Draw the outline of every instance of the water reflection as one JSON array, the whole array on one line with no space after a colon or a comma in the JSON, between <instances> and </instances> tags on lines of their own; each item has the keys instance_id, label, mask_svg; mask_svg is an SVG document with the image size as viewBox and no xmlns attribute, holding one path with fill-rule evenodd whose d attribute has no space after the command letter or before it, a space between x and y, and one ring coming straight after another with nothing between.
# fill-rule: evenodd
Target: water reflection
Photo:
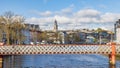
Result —
<instances>
[{"instance_id":1,"label":"water reflection","mask_svg":"<svg viewBox=\"0 0 120 68\"><path fill-rule=\"evenodd\" d=\"M117 68L114 66L107 67L103 66L49 66L41 67L31 66L29 67L21 67L24 68ZM118 68L119 68L119 67L118 66Z\"/></svg>"},{"instance_id":2,"label":"water reflection","mask_svg":"<svg viewBox=\"0 0 120 68\"><path fill-rule=\"evenodd\" d=\"M116 68L116 66L114 65L109 65L109 68Z\"/></svg>"},{"instance_id":3,"label":"water reflection","mask_svg":"<svg viewBox=\"0 0 120 68\"><path fill-rule=\"evenodd\" d=\"M30 66L28 64L31 64L33 66L47 68L81 68L79 67L85 68L89 68L87 67L92 68L103 67L101 68L105 67L103 68L108 68L109 67L108 62L108 58L100 55L99 56L97 55L41 55L37 56L26 56L23 58L27 58L23 60L29 60L29 62L27 61L24 63L27 65L22 65L25 66ZM40 59L35 59L35 58L39 58Z\"/></svg>"},{"instance_id":4,"label":"water reflection","mask_svg":"<svg viewBox=\"0 0 120 68\"><path fill-rule=\"evenodd\" d=\"M14 66L12 67L11 68L120 68L120 62L117 61L116 67L114 66L109 65L108 61L108 57L100 55L75 55L77 54L69 55L70 54L66 55L62 55L58 54L60 55L32 55L18 56L14 56L14 61L11 62L11 64L15 64L11 66ZM5 66L9 64L9 63L4 63ZM6 68L10 68L10 67L3 67ZM17 59L21 58L20 59L20 60ZM5 61L8 62L8 60Z\"/></svg>"}]
</instances>

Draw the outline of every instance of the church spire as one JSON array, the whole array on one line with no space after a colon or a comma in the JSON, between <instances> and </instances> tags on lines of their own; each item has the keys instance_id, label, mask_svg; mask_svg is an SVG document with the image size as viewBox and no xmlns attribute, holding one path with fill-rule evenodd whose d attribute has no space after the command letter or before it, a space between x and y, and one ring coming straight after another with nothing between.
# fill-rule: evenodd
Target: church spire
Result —
<instances>
[{"instance_id":1,"label":"church spire","mask_svg":"<svg viewBox=\"0 0 120 68\"><path fill-rule=\"evenodd\" d=\"M55 32L59 31L58 30L57 20L55 19L54 23L54 27L53 31Z\"/></svg>"}]
</instances>

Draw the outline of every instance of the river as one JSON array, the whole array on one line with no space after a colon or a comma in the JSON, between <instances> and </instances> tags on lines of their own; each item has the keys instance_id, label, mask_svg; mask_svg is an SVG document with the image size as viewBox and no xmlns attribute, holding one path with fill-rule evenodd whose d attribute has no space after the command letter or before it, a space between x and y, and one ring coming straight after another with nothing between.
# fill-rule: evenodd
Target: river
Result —
<instances>
[{"instance_id":1,"label":"river","mask_svg":"<svg viewBox=\"0 0 120 68\"><path fill-rule=\"evenodd\" d=\"M8 61L12 59L8 59L8 57L4 58L5 59L4 62L4 68L120 68L120 61L117 61L116 63L116 67L110 67L108 61L109 60L108 57L102 55L92 54L71 54L73 55L69 54L57 54L53 55L32 55L16 56L12 56L13 61ZM9 65L12 65L12 67L9 67ZM9 57L11 57L10 55Z\"/></svg>"}]
</instances>

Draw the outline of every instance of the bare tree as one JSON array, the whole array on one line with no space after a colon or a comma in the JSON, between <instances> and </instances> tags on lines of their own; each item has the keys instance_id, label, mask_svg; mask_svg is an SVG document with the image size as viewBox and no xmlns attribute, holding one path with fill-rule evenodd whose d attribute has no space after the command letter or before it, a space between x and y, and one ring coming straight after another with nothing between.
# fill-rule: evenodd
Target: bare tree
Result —
<instances>
[{"instance_id":1,"label":"bare tree","mask_svg":"<svg viewBox=\"0 0 120 68\"><path fill-rule=\"evenodd\" d=\"M0 26L3 28L0 28L2 31L3 32L6 34L7 45L11 45L9 44L13 41L11 40L17 40L19 43L19 45L23 37L21 36L23 36L22 31L25 27L24 28L24 24L23 24L25 20L24 17L13 14L15 13L9 12L5 12L5 14L1 16L0 17Z\"/></svg>"}]
</instances>

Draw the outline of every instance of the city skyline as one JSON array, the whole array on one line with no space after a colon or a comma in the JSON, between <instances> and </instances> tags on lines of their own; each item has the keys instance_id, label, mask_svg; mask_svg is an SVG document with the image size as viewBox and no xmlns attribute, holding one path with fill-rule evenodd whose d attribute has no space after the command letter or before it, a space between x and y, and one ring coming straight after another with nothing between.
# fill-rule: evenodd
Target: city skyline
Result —
<instances>
[{"instance_id":1,"label":"city skyline","mask_svg":"<svg viewBox=\"0 0 120 68\"><path fill-rule=\"evenodd\" d=\"M75 0L77 1L71 0L35 0L20 0L22 1L14 0L1 0L0 5L1 3L0 10L1 10L0 12L1 16L4 12L9 11L11 11L15 13L16 14L24 16L26 19L26 23L39 24L41 29L46 30L52 30L53 28L54 23L55 19L57 20L58 24L58 28L59 30L74 29L88 28L91 29L102 28L108 30L113 30L114 26L114 24L120 17L120 12L119 8L120 2L119 0L110 0L112 1L106 0L107 1L101 0Z\"/></svg>"}]
</instances>

